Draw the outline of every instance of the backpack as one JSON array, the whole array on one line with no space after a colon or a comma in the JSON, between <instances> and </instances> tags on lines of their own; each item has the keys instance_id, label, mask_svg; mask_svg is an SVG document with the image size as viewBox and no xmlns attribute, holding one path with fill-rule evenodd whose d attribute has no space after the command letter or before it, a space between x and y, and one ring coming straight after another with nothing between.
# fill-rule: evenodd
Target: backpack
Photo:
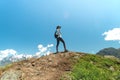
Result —
<instances>
[{"instance_id":1,"label":"backpack","mask_svg":"<svg viewBox=\"0 0 120 80\"><path fill-rule=\"evenodd\" d=\"M54 37L57 38L58 36L56 33L56 32L55 30Z\"/></svg>"}]
</instances>

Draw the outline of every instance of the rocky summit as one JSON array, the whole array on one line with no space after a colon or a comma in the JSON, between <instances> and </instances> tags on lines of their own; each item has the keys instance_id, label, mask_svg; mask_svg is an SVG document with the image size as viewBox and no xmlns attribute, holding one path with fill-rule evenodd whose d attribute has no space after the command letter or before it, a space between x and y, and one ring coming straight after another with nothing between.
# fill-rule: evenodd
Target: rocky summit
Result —
<instances>
[{"instance_id":1,"label":"rocky summit","mask_svg":"<svg viewBox=\"0 0 120 80\"><path fill-rule=\"evenodd\" d=\"M75 58L76 59L85 54L80 53L82 54L78 53L80 54L73 52L67 52L63 53L65 52L61 53L63 52L55 54L54 53L47 56L45 56L38 58L32 58L28 60L24 60L19 62L13 63L10 67L5 70L1 71L1 73L0 80L60 80L61 77L67 72L71 71L71 66L73 61L71 61L71 58Z\"/></svg>"}]
</instances>

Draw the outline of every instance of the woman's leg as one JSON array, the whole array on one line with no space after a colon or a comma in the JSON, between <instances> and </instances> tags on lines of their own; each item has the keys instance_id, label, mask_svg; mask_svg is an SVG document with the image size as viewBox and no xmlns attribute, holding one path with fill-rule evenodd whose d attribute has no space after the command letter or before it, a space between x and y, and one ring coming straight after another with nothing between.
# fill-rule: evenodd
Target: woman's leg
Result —
<instances>
[{"instance_id":1,"label":"woman's leg","mask_svg":"<svg viewBox=\"0 0 120 80\"><path fill-rule=\"evenodd\" d=\"M59 42L59 38L55 39L57 40L56 48L56 52L58 52L58 48L60 40Z\"/></svg>"},{"instance_id":2,"label":"woman's leg","mask_svg":"<svg viewBox=\"0 0 120 80\"><path fill-rule=\"evenodd\" d=\"M58 39L63 43L64 49L66 51L67 51L65 42L63 42L65 41L61 38Z\"/></svg>"}]
</instances>

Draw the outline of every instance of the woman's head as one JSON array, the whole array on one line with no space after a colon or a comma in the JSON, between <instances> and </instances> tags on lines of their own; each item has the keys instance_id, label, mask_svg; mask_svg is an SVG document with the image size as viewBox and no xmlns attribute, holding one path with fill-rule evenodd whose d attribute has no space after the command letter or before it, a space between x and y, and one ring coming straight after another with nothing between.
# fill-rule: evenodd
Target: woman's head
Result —
<instances>
[{"instance_id":1,"label":"woman's head","mask_svg":"<svg viewBox=\"0 0 120 80\"><path fill-rule=\"evenodd\" d=\"M61 26L58 25L56 28L57 29L61 29Z\"/></svg>"}]
</instances>

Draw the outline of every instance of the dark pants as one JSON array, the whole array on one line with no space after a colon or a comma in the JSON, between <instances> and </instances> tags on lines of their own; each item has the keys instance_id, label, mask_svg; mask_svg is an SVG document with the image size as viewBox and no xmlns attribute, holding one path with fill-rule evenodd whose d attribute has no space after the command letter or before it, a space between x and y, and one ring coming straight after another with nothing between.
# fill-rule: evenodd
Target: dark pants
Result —
<instances>
[{"instance_id":1,"label":"dark pants","mask_svg":"<svg viewBox=\"0 0 120 80\"><path fill-rule=\"evenodd\" d=\"M58 53L58 48L60 41L63 43L64 49L66 52L66 46L64 40L61 38L56 38L57 41L56 50Z\"/></svg>"}]
</instances>

